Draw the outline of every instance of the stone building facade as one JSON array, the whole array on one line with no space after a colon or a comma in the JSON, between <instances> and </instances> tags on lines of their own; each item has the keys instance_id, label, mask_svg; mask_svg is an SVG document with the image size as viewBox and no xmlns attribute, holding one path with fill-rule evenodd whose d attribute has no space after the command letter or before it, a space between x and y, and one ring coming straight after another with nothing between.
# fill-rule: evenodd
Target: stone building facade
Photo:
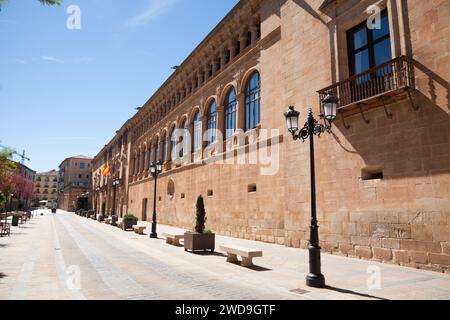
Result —
<instances>
[{"instance_id":1,"label":"stone building facade","mask_svg":"<svg viewBox=\"0 0 450 320\"><path fill-rule=\"evenodd\" d=\"M306 248L309 236L310 211L309 150L307 145L294 140L287 131L283 114L291 105L301 112L300 119L305 119L310 107L318 119L321 112L320 100L330 89L340 100L337 117L330 134L323 134L316 144L317 207L322 250L331 253L447 272L450 266L450 97L448 80L450 76L450 1L395 0L242 0L211 32L133 117L127 121L93 161L92 192L96 210L105 212L132 213L144 220L150 220L153 200L153 179L149 171L150 162L162 161L164 169L158 179L157 200L158 222L193 229L196 197L203 194L208 218L207 228L224 235ZM111 181L120 178L115 197ZM108 165L112 169L109 177L101 174Z\"/></svg>"},{"instance_id":2,"label":"stone building facade","mask_svg":"<svg viewBox=\"0 0 450 320\"><path fill-rule=\"evenodd\" d=\"M52 207L57 205L58 191L58 171L54 170L48 171L50 172L36 173L34 176L34 185L33 196L34 200L33 201L35 206L39 206L39 201L48 201L47 206L52 208Z\"/></svg>"},{"instance_id":3,"label":"stone building facade","mask_svg":"<svg viewBox=\"0 0 450 320\"><path fill-rule=\"evenodd\" d=\"M85 197L86 193L90 191L90 185L92 169L92 158L80 155L73 157L67 158L61 163L59 167L58 190L58 208L67 211L75 211L77 207L78 198Z\"/></svg>"}]
</instances>

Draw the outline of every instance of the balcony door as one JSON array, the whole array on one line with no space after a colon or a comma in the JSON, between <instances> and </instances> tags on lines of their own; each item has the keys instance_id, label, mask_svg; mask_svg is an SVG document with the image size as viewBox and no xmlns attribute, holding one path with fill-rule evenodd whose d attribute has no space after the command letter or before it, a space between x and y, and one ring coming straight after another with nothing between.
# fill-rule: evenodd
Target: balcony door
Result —
<instances>
[{"instance_id":1,"label":"balcony door","mask_svg":"<svg viewBox=\"0 0 450 320\"><path fill-rule=\"evenodd\" d=\"M349 30L347 35L349 54L349 61L350 75L356 77L352 83L352 101L358 101L376 95L388 90L385 79L392 73L392 67L388 66L380 68L372 72L368 71L389 61L392 60L391 43L389 27L389 18L386 10L381 13L381 18L379 27L369 28L366 21Z\"/></svg>"}]
</instances>

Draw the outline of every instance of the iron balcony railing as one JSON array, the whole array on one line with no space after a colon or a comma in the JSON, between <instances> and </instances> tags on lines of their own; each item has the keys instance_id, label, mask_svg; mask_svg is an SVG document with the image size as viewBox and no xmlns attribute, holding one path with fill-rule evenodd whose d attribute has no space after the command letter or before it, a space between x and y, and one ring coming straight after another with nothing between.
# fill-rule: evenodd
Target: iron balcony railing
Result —
<instances>
[{"instance_id":1,"label":"iron balcony railing","mask_svg":"<svg viewBox=\"0 0 450 320\"><path fill-rule=\"evenodd\" d=\"M394 92L403 89L414 88L413 60L405 56L401 56L382 64L323 89L318 92L320 96L320 102L326 96L326 92L331 90L339 99L339 105L338 110L344 110L350 106L378 96L382 96L388 92Z\"/></svg>"}]
</instances>

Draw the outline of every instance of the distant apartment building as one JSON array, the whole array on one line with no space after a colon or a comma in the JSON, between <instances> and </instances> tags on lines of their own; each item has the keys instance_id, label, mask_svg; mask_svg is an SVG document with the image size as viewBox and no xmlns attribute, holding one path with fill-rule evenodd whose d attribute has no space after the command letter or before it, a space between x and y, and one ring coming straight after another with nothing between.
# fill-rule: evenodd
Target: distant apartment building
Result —
<instances>
[{"instance_id":1,"label":"distant apartment building","mask_svg":"<svg viewBox=\"0 0 450 320\"><path fill-rule=\"evenodd\" d=\"M34 177L33 200L35 206L44 204L43 201L46 201L45 205L51 208L57 204L58 194L57 192L58 188L58 171L52 170L48 172L36 173Z\"/></svg>"},{"instance_id":2,"label":"distant apartment building","mask_svg":"<svg viewBox=\"0 0 450 320\"><path fill-rule=\"evenodd\" d=\"M24 210L28 209L31 204L33 188L33 182L34 176L36 172L23 164L18 162L14 162L17 169L16 173L14 177L15 189L14 196L10 205L13 210Z\"/></svg>"},{"instance_id":3,"label":"distant apartment building","mask_svg":"<svg viewBox=\"0 0 450 320\"><path fill-rule=\"evenodd\" d=\"M77 200L89 191L89 187L92 157L80 156L71 157L66 159L60 164L59 168L58 191L58 208L68 211L75 211L77 206Z\"/></svg>"}]
</instances>

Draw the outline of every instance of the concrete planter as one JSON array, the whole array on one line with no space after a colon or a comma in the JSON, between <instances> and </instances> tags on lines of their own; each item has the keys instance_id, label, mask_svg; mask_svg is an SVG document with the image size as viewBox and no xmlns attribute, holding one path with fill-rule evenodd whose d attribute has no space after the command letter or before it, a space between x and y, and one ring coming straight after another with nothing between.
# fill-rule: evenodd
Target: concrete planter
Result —
<instances>
[{"instance_id":1,"label":"concrete planter","mask_svg":"<svg viewBox=\"0 0 450 320\"><path fill-rule=\"evenodd\" d=\"M211 250L211 252L214 252L215 248L215 234L202 234L195 232L186 232L184 235L184 245L185 251L191 250L189 251L192 251L190 252Z\"/></svg>"},{"instance_id":2,"label":"concrete planter","mask_svg":"<svg viewBox=\"0 0 450 320\"><path fill-rule=\"evenodd\" d=\"M133 230L133 226L138 224L138 220L124 220L122 223L122 227L124 231Z\"/></svg>"}]
</instances>

